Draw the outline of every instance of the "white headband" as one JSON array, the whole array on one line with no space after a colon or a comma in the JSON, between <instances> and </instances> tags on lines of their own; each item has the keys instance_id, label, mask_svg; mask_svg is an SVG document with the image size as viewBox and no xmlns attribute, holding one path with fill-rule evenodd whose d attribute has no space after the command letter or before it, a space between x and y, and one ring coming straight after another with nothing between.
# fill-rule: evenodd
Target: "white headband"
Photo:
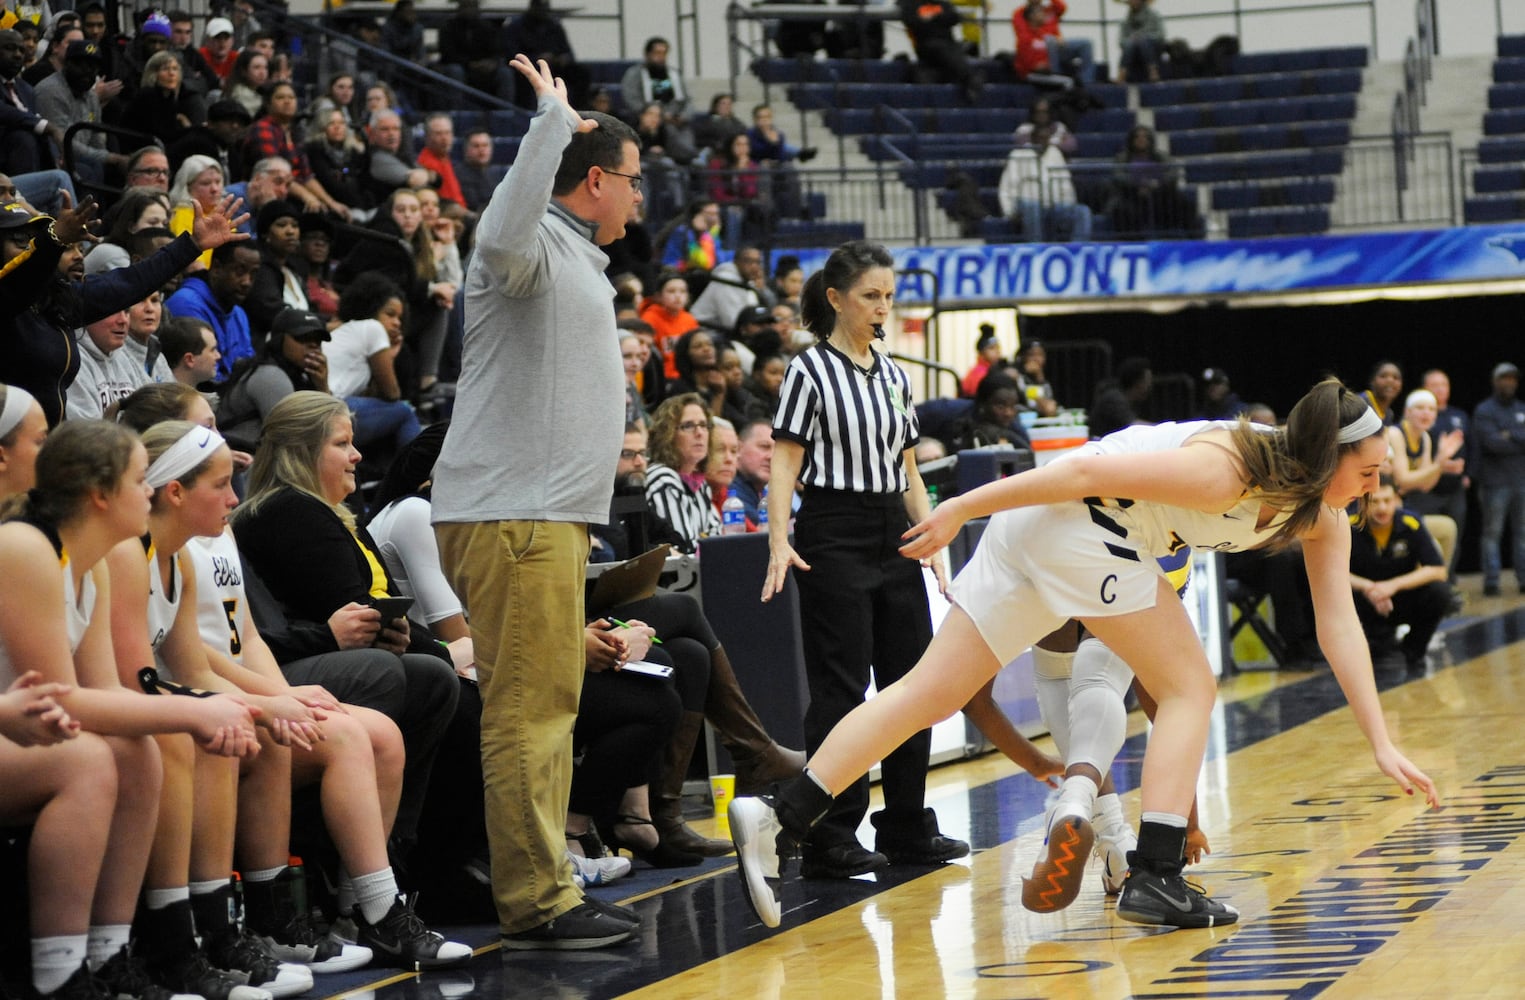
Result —
<instances>
[{"instance_id":1,"label":"white headband","mask_svg":"<svg viewBox=\"0 0 1525 1000\"><path fill-rule=\"evenodd\" d=\"M1350 423L1341 427L1337 437L1337 443L1342 445L1354 443L1379 433L1383 427L1383 423L1374 410L1367 406L1363 411L1362 415Z\"/></svg>"},{"instance_id":2,"label":"white headband","mask_svg":"<svg viewBox=\"0 0 1525 1000\"><path fill-rule=\"evenodd\" d=\"M1405 409L1413 406L1420 402L1428 402L1430 405L1438 407L1438 401L1432 392L1426 389L1421 388L1412 391L1405 399Z\"/></svg>"},{"instance_id":3,"label":"white headband","mask_svg":"<svg viewBox=\"0 0 1525 1000\"><path fill-rule=\"evenodd\" d=\"M156 491L200 465L225 443L222 437L214 430L198 426L190 430L151 463L147 471L146 481Z\"/></svg>"},{"instance_id":4,"label":"white headband","mask_svg":"<svg viewBox=\"0 0 1525 1000\"><path fill-rule=\"evenodd\" d=\"M0 408L0 438L6 437L18 426L36 400L27 390L7 384L4 404Z\"/></svg>"}]
</instances>

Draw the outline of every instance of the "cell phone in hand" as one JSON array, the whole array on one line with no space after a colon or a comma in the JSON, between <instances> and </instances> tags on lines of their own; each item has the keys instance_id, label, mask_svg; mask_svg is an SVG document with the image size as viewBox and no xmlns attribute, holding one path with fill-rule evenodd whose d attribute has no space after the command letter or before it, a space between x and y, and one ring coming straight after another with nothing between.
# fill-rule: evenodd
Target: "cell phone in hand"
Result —
<instances>
[{"instance_id":1,"label":"cell phone in hand","mask_svg":"<svg viewBox=\"0 0 1525 1000\"><path fill-rule=\"evenodd\" d=\"M670 677L673 673L673 667L644 660L642 661L632 661L625 664L620 669L624 671L636 673L664 679Z\"/></svg>"},{"instance_id":2,"label":"cell phone in hand","mask_svg":"<svg viewBox=\"0 0 1525 1000\"><path fill-rule=\"evenodd\" d=\"M413 597L389 597L373 598L370 604L380 612L383 625L389 626L396 619L405 617L415 601Z\"/></svg>"}]
</instances>

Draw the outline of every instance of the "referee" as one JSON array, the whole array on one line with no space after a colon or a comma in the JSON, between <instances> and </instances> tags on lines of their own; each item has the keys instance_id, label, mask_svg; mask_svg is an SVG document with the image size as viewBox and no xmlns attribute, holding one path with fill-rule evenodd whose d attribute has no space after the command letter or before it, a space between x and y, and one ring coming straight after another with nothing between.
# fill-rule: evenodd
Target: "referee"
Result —
<instances>
[{"instance_id":1,"label":"referee","mask_svg":"<svg viewBox=\"0 0 1525 1000\"><path fill-rule=\"evenodd\" d=\"M906 373L873 348L891 309L895 282L891 256L880 246L857 240L840 246L803 288L802 322L819 340L789 363L774 424L775 445L769 487L770 559L763 601L780 592L790 567L797 567L804 651L811 699L804 722L807 751L813 754L837 722L864 701L872 667L879 690L908 673L932 638L930 613L920 564L899 554L902 532L931 513L912 450L919 436ZM966 856L968 844L940 835L934 812L924 806L931 731L923 729L882 760L885 809L871 817L877 832L875 851L864 849L855 835L869 804L869 782L866 776L841 793L803 846L802 873L806 878L848 878L893 864L932 865ZM797 484L803 484L803 501L796 519L795 548L788 537L791 501ZM931 562L941 587L946 584L941 555Z\"/></svg>"}]
</instances>

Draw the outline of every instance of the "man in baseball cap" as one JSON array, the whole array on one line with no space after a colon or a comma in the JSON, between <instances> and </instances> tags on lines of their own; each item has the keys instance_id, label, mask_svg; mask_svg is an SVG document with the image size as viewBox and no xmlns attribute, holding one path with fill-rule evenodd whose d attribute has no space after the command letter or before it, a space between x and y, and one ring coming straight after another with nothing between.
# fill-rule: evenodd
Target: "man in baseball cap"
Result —
<instances>
[{"instance_id":1,"label":"man in baseball cap","mask_svg":"<svg viewBox=\"0 0 1525 1000\"><path fill-rule=\"evenodd\" d=\"M67 44L62 68L39 83L35 89L38 113L64 130L77 123L99 123L102 119L101 101L96 91L96 83L105 71L107 53L98 42L80 39ZM84 130L74 135L73 146L76 172L85 180L99 183L104 180L106 166L125 168L127 156L109 151L106 133Z\"/></svg>"},{"instance_id":2,"label":"man in baseball cap","mask_svg":"<svg viewBox=\"0 0 1525 1000\"><path fill-rule=\"evenodd\" d=\"M222 83L226 84L236 62L238 54L233 45L233 25L227 18L218 17L208 20L205 35L205 41L200 51L202 56Z\"/></svg>"}]
</instances>

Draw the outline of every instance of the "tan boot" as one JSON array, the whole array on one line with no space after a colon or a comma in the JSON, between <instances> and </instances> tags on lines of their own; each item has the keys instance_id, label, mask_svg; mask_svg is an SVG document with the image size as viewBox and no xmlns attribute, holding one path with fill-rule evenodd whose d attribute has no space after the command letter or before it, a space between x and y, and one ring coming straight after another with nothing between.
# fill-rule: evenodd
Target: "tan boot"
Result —
<instances>
[{"instance_id":1,"label":"tan boot","mask_svg":"<svg viewBox=\"0 0 1525 1000\"><path fill-rule=\"evenodd\" d=\"M652 821L662 843L678 850L707 857L720 857L734 851L731 841L705 838L687 826L682 817L682 789L691 758L704 722L702 713L685 711L680 718L673 737L664 753L663 770L660 786L654 789L651 804Z\"/></svg>"},{"instance_id":2,"label":"tan boot","mask_svg":"<svg viewBox=\"0 0 1525 1000\"><path fill-rule=\"evenodd\" d=\"M801 774L807 758L803 752L782 747L769 736L742 691L723 647L717 646L711 653L711 677L706 695L704 716L713 725L734 761L736 774L736 796L752 795L766 790L772 783L786 780Z\"/></svg>"}]
</instances>

